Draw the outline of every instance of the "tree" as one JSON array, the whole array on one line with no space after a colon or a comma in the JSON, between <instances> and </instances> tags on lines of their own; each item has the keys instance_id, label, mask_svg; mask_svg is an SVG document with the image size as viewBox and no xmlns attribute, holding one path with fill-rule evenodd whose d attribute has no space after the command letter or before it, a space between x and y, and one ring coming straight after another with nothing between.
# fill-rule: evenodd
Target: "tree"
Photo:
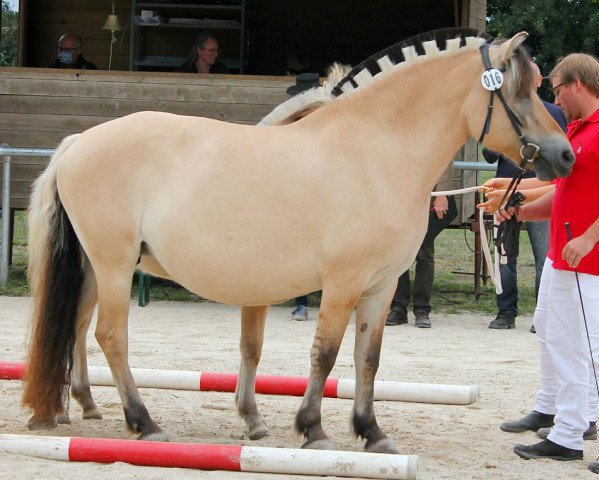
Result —
<instances>
[{"instance_id":1,"label":"tree","mask_svg":"<svg viewBox=\"0 0 599 480\"><path fill-rule=\"evenodd\" d=\"M0 37L0 66L15 66L18 62L18 12L11 11L8 2L2 0L1 26Z\"/></svg>"},{"instance_id":2,"label":"tree","mask_svg":"<svg viewBox=\"0 0 599 480\"><path fill-rule=\"evenodd\" d=\"M493 36L505 38L523 30L529 33L526 45L544 75L548 75L559 58L574 52L583 52L597 55L599 51L599 0L488 0L487 5L488 24L487 31ZM543 91L538 92L548 99L549 87L545 86Z\"/></svg>"}]
</instances>

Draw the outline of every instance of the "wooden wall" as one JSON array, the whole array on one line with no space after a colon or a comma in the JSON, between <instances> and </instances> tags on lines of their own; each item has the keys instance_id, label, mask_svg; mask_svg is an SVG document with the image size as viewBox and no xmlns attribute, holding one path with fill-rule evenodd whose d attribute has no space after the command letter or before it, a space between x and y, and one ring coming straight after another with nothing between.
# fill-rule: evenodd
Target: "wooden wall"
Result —
<instances>
[{"instance_id":1,"label":"wooden wall","mask_svg":"<svg viewBox=\"0 0 599 480\"><path fill-rule=\"evenodd\" d=\"M465 24L473 28L477 28L481 30L486 30L487 2L487 0L468 0L468 17Z\"/></svg>"},{"instance_id":2,"label":"wooden wall","mask_svg":"<svg viewBox=\"0 0 599 480\"><path fill-rule=\"evenodd\" d=\"M146 110L163 111L187 115L203 116L232 122L250 124L256 123L276 106L288 98L284 90L294 82L290 78L280 77L208 75L187 75L168 73L146 72L142 74L135 72L80 71L73 73L58 70L17 68L0 68L0 143L6 143L13 147L55 148L64 136L82 131L100 123L134 112ZM31 182L48 163L47 157L12 157L11 204L13 208L23 208L27 206Z\"/></svg>"},{"instance_id":3,"label":"wooden wall","mask_svg":"<svg viewBox=\"0 0 599 480\"><path fill-rule=\"evenodd\" d=\"M464 26L486 31L486 16L487 0L463 0L463 8L462 12L463 18L462 22ZM465 146L458 152L458 158L462 159L469 162L475 162L482 157L480 150L481 148L477 141L473 139L469 139ZM475 195L460 195L458 198L458 217L461 221L467 219L475 210ZM471 170L456 170L454 180L454 184L465 186L473 186L479 184L478 177L478 172Z\"/></svg>"}]
</instances>

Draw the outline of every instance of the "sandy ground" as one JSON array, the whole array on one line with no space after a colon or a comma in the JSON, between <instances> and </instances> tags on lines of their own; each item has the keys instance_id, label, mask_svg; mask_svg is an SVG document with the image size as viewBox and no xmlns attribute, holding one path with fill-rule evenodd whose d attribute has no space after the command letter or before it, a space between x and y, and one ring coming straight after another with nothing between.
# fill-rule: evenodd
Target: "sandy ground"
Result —
<instances>
[{"instance_id":1,"label":"sandy ground","mask_svg":"<svg viewBox=\"0 0 599 480\"><path fill-rule=\"evenodd\" d=\"M412 318L410 325L386 328L378 380L475 385L480 387L480 401L470 406L456 406L380 401L375 406L379 425L396 443L401 453L420 455L419 479L547 479L598 478L587 470L587 462L599 456L599 442L586 442L585 461L561 462L546 460L524 461L511 452L516 443L532 443L538 441L535 433L511 434L501 432L498 427L501 421L521 416L531 409L538 384L538 349L535 335L529 333L531 318L518 318L515 331L491 331L487 327L491 317L468 314L443 316L432 314L433 328L428 330L414 328ZM132 367L208 371L235 372L238 365L239 309L215 304L191 304L154 302L142 309L132 303L130 321L130 363ZM270 430L270 436L255 442L246 439L242 421L237 417L232 394L142 389L141 394L153 418L169 432L171 441L252 445L275 447L298 447L303 442L292 430L295 413L301 398L259 395L258 402ZM168 479L280 479L289 477L281 475L139 467L124 464L66 463L0 453L0 478L21 479ZM259 374L306 375L309 369L309 352L316 321L291 322L288 308L273 307L269 314L266 339ZM71 406L72 425L64 425L38 435L128 438L118 395L113 387L92 387L95 398L104 415L103 421L82 421L78 405ZM23 361L30 299L0 297L0 361ZM323 426L338 449L360 451L362 447L349 433L350 400L325 399L323 403ZM29 433L26 427L28 413L20 407L21 382L0 381L0 433ZM333 374L337 378L353 378L353 344L354 322L348 328ZM88 349L91 365L106 366L105 359L91 334Z\"/></svg>"}]
</instances>

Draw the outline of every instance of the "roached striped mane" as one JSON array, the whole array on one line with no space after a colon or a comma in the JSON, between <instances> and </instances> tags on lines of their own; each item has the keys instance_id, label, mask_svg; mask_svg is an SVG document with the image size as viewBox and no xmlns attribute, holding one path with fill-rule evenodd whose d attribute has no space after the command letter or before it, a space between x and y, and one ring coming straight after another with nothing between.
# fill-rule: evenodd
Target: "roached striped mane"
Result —
<instances>
[{"instance_id":1,"label":"roached striped mane","mask_svg":"<svg viewBox=\"0 0 599 480\"><path fill-rule=\"evenodd\" d=\"M417 35L397 43L375 54L354 68L337 64L331 66L324 84L320 87L311 89L295 96L277 107L258 124L264 126L281 125L291 123L300 119L315 110L334 101L343 95L369 84L376 78L380 78L401 68L405 68L424 58L431 58L444 52L447 54L456 53L463 47L479 48L482 44L492 42L493 38L487 34L478 30L469 28L446 28L432 31Z\"/></svg>"},{"instance_id":2,"label":"roached striped mane","mask_svg":"<svg viewBox=\"0 0 599 480\"><path fill-rule=\"evenodd\" d=\"M351 91L368 82L372 77L412 65L418 58L435 56L442 52L453 53L466 46L480 47L483 43L492 42L493 38L487 34L478 30L469 28L447 28L427 32L406 39L375 54L351 70L332 90L332 95L338 97L344 92Z\"/></svg>"}]
</instances>

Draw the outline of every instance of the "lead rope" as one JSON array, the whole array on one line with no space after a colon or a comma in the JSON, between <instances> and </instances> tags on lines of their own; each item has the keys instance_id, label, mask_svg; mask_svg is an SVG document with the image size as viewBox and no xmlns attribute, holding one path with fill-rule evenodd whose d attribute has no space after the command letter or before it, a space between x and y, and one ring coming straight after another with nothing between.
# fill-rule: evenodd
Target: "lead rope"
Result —
<instances>
[{"instance_id":1,"label":"lead rope","mask_svg":"<svg viewBox=\"0 0 599 480\"><path fill-rule=\"evenodd\" d=\"M483 209L479 209L479 220L481 240L483 255L492 282L498 295L503 292L499 268L500 258L502 257L496 245L494 249L494 257L495 261L491 260L491 255L488 244L488 240L484 223L484 213ZM430 196L450 196L476 192L482 189L482 186L475 186L454 190L432 192Z\"/></svg>"}]
</instances>

